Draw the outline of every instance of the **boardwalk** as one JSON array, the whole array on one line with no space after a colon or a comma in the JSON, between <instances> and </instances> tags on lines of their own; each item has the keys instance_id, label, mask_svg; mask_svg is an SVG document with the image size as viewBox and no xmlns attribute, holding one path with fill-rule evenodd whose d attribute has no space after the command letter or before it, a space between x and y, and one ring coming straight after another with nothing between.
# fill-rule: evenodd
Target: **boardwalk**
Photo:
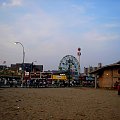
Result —
<instances>
[{"instance_id":1,"label":"boardwalk","mask_svg":"<svg viewBox=\"0 0 120 120\"><path fill-rule=\"evenodd\" d=\"M120 96L117 95L117 91L111 90L105 90L90 88L0 88L0 120L52 120L119 120L120 118Z\"/></svg>"}]
</instances>

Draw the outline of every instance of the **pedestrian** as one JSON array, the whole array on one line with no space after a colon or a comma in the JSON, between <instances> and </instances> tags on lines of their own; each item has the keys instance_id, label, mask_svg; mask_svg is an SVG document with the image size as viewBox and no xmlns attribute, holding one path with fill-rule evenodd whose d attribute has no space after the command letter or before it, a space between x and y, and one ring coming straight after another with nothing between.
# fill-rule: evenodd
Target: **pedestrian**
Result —
<instances>
[{"instance_id":1,"label":"pedestrian","mask_svg":"<svg viewBox=\"0 0 120 120\"><path fill-rule=\"evenodd\" d=\"M120 82L118 85L118 95L120 95Z\"/></svg>"},{"instance_id":2,"label":"pedestrian","mask_svg":"<svg viewBox=\"0 0 120 120\"><path fill-rule=\"evenodd\" d=\"M30 79L28 79L27 82L27 86L29 89L30 85Z\"/></svg>"}]
</instances>

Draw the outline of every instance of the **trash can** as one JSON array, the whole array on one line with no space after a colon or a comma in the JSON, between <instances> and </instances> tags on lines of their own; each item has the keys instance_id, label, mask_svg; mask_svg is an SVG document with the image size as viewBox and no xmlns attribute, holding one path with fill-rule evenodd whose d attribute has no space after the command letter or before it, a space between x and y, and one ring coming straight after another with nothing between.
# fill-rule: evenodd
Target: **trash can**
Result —
<instances>
[{"instance_id":1,"label":"trash can","mask_svg":"<svg viewBox=\"0 0 120 120\"><path fill-rule=\"evenodd\" d=\"M120 84L118 84L118 95L120 95Z\"/></svg>"}]
</instances>

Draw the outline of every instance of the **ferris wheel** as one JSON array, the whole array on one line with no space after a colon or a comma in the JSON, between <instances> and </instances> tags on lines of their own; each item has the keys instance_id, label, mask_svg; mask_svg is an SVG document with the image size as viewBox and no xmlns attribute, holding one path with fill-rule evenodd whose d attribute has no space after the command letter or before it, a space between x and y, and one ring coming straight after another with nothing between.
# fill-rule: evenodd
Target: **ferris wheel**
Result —
<instances>
[{"instance_id":1,"label":"ferris wheel","mask_svg":"<svg viewBox=\"0 0 120 120\"><path fill-rule=\"evenodd\" d=\"M72 75L73 76L78 76L79 74L79 62L78 61L74 56L70 55L67 55L61 59L59 66L59 70L63 71L67 71L70 70L70 72Z\"/></svg>"}]
</instances>

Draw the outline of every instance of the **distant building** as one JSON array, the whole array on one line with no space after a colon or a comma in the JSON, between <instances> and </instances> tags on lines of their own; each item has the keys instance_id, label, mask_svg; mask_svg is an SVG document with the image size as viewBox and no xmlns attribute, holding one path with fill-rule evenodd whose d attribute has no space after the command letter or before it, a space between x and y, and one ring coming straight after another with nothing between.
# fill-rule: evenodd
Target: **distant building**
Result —
<instances>
[{"instance_id":1,"label":"distant building","mask_svg":"<svg viewBox=\"0 0 120 120\"><path fill-rule=\"evenodd\" d=\"M89 73L98 69L102 67L102 63L98 63L98 65L99 66L95 67L90 66L86 68L85 66L84 69L84 75L87 76L91 76L91 74L89 74ZM94 75L93 74L93 76L94 76Z\"/></svg>"},{"instance_id":2,"label":"distant building","mask_svg":"<svg viewBox=\"0 0 120 120\"><path fill-rule=\"evenodd\" d=\"M96 83L98 83L98 86L102 88L106 87L113 88L116 82L120 82L120 60L119 62L112 64L104 66L98 69L91 72L90 73L90 74L94 74L96 77L96 81L97 79Z\"/></svg>"},{"instance_id":3,"label":"distant building","mask_svg":"<svg viewBox=\"0 0 120 120\"><path fill-rule=\"evenodd\" d=\"M2 70L8 67L5 65L0 65L0 70Z\"/></svg>"},{"instance_id":4,"label":"distant building","mask_svg":"<svg viewBox=\"0 0 120 120\"><path fill-rule=\"evenodd\" d=\"M34 65L31 63L24 63L24 71L29 72L38 72L36 71L42 72L43 70L43 65ZM18 70L16 71L21 71L23 66L21 63L17 63L15 64L11 64L11 69Z\"/></svg>"},{"instance_id":5,"label":"distant building","mask_svg":"<svg viewBox=\"0 0 120 120\"><path fill-rule=\"evenodd\" d=\"M43 72L43 65L35 65L32 63L24 63L24 75L24 79L29 79L32 75L32 77L39 78L40 76L40 72ZM23 64L19 63L15 63L17 64L11 64L11 70L15 71L18 75L22 75L22 72Z\"/></svg>"},{"instance_id":6,"label":"distant building","mask_svg":"<svg viewBox=\"0 0 120 120\"><path fill-rule=\"evenodd\" d=\"M35 72L40 71L38 72L43 72L43 65L33 65L33 71L37 71Z\"/></svg>"}]
</instances>

